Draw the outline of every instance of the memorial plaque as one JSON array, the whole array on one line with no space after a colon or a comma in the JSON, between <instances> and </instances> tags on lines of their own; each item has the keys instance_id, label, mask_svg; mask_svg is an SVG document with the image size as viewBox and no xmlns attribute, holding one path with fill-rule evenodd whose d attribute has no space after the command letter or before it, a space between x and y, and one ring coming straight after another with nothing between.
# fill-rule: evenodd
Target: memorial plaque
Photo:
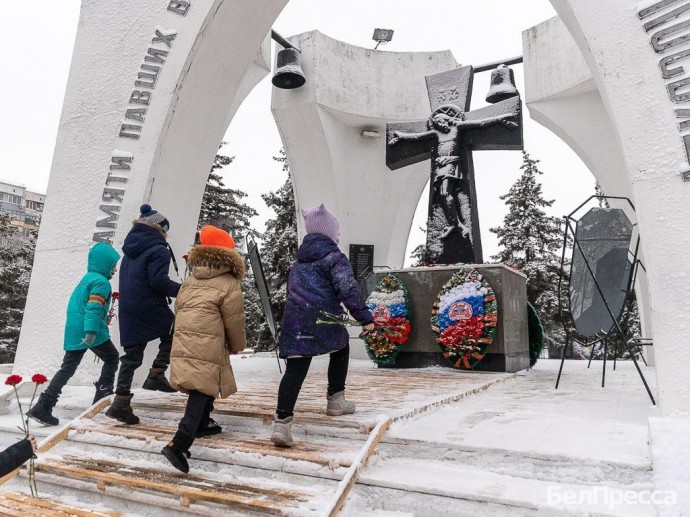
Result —
<instances>
[{"instance_id":1,"label":"memorial plaque","mask_svg":"<svg viewBox=\"0 0 690 517\"><path fill-rule=\"evenodd\" d=\"M365 297L367 293L367 277L373 272L374 258L374 245L351 244L349 248L349 260L353 269L354 275L360 286L360 289Z\"/></svg>"},{"instance_id":2,"label":"memorial plaque","mask_svg":"<svg viewBox=\"0 0 690 517\"><path fill-rule=\"evenodd\" d=\"M633 227L623 210L594 207L577 222L575 236L579 245L574 245L569 288L570 308L576 329L583 336L590 337L601 331L609 333L616 323L611 316L618 319L622 312L628 288L632 266L629 256Z\"/></svg>"},{"instance_id":3,"label":"memorial plaque","mask_svg":"<svg viewBox=\"0 0 690 517\"><path fill-rule=\"evenodd\" d=\"M253 239L247 237L247 251L255 282L260 298L261 303L270 331L275 342L277 343L277 331L276 324L271 305L269 292L264 273L258 248Z\"/></svg>"}]
</instances>

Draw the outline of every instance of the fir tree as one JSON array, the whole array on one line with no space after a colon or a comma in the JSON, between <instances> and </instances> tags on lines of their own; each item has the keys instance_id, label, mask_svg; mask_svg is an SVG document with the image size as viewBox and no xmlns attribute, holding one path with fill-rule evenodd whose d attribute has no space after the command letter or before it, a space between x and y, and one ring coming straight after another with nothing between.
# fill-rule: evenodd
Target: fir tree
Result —
<instances>
[{"instance_id":1,"label":"fir tree","mask_svg":"<svg viewBox=\"0 0 690 517\"><path fill-rule=\"evenodd\" d=\"M426 243L422 243L415 247L412 251L409 258L415 261L412 266L415 267L423 265L427 263L427 256ZM426 228L420 226L419 229L426 235Z\"/></svg>"},{"instance_id":2,"label":"fir tree","mask_svg":"<svg viewBox=\"0 0 690 517\"><path fill-rule=\"evenodd\" d=\"M282 165L282 169L287 175L286 182L276 191L261 196L267 206L275 212L275 217L269 220L266 225L266 230L263 236L261 254L275 318L279 326L282 318L286 297L287 278L298 248L295 202L292 181L286 154L284 149L280 149L279 155L272 158ZM262 348L272 342L265 328L261 344Z\"/></svg>"},{"instance_id":3,"label":"fir tree","mask_svg":"<svg viewBox=\"0 0 690 517\"><path fill-rule=\"evenodd\" d=\"M497 236L501 251L491 258L523 272L527 277L527 299L536 309L541 319L545 332L547 343L563 346L565 342L565 334L558 308L558 284L560 273L560 253L562 242L562 226L559 218L548 216L544 209L552 206L553 200L549 201L544 198L538 178L542 173L538 168L538 160L532 160L527 153L523 151L522 175L502 198L510 210L504 219L504 226L490 229ZM562 295L567 296L567 277L562 284Z\"/></svg>"},{"instance_id":4,"label":"fir tree","mask_svg":"<svg viewBox=\"0 0 690 517\"><path fill-rule=\"evenodd\" d=\"M15 228L10 226L8 217L0 214L0 363L10 363L14 361L29 285L35 248L36 236L32 235L26 237L17 233Z\"/></svg>"},{"instance_id":5,"label":"fir tree","mask_svg":"<svg viewBox=\"0 0 690 517\"><path fill-rule=\"evenodd\" d=\"M210 224L230 232L238 243L248 235L255 237L259 235L251 226L250 220L259 213L242 201L248 195L240 190L227 188L220 174L223 169L233 162L234 158L219 153L216 156L210 171L199 214L198 228ZM222 141L218 151L227 143Z\"/></svg>"},{"instance_id":6,"label":"fir tree","mask_svg":"<svg viewBox=\"0 0 690 517\"><path fill-rule=\"evenodd\" d=\"M251 219L259 213L243 201L248 195L240 190L227 188L222 179L221 173L225 167L231 164L234 158L218 152L211 169L202 201L198 223L198 228L211 224L227 231L233 235L237 245L241 247L243 239L247 236L257 237L261 235L251 225ZM255 349L260 338L265 320L259 301L259 297L249 263L246 263L246 274L242 282L242 289L244 297L244 307L247 318L246 323L246 330L248 347ZM218 151L227 143L222 141Z\"/></svg>"}]
</instances>

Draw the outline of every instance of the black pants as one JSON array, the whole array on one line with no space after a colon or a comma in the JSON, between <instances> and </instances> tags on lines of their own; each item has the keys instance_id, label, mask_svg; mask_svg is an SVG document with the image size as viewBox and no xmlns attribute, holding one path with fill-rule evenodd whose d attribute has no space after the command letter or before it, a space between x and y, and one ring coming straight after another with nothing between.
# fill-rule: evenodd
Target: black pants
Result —
<instances>
[{"instance_id":1,"label":"black pants","mask_svg":"<svg viewBox=\"0 0 690 517\"><path fill-rule=\"evenodd\" d=\"M280 420L293 415L296 402L312 361L312 357L299 357L297 358L288 358L286 369L280 384L278 395L278 403L276 415ZM328 396L344 390L349 364L349 344L342 349L330 354L328 370Z\"/></svg>"},{"instance_id":2,"label":"black pants","mask_svg":"<svg viewBox=\"0 0 690 517\"><path fill-rule=\"evenodd\" d=\"M63 388L74 374L87 350L92 352L103 361L100 377L97 382L100 385L112 387L115 379L115 375L118 365L118 351L110 339L101 344L82 350L66 351L62 364L58 372L54 375L45 392L50 398L58 399Z\"/></svg>"},{"instance_id":3,"label":"black pants","mask_svg":"<svg viewBox=\"0 0 690 517\"><path fill-rule=\"evenodd\" d=\"M142 365L145 349L148 343L142 343L130 346L124 348L124 354L120 358L121 365L117 380L116 395L129 395L131 392L131 385L135 371ZM167 369L170 361L170 355L173 337L173 332L160 337L158 353L152 364L152 368Z\"/></svg>"},{"instance_id":4,"label":"black pants","mask_svg":"<svg viewBox=\"0 0 690 517\"><path fill-rule=\"evenodd\" d=\"M210 414L213 410L214 397L192 390L189 394L184 414L178 426L178 430L173 440L179 444L183 450L187 450L192 445L196 433L198 429L208 426Z\"/></svg>"}]
</instances>

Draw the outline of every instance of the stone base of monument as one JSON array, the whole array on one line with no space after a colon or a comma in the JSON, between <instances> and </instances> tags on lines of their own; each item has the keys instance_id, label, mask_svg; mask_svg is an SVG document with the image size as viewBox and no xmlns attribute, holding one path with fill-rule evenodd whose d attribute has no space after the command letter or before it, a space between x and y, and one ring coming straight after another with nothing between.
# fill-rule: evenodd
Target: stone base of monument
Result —
<instances>
[{"instance_id":1,"label":"stone base of monument","mask_svg":"<svg viewBox=\"0 0 690 517\"><path fill-rule=\"evenodd\" d=\"M501 264L484 264L463 267L473 267L481 273L494 290L498 305L498 321L496 334L483 359L475 366L474 371L515 372L529 368L526 276ZM435 366L454 367L442 354L430 325L432 307L441 288L460 267L456 266L435 266L394 270L383 269L375 271L377 282L388 273L395 273L406 286L410 297L410 313L411 331L407 340L391 368L415 368Z\"/></svg>"}]
</instances>

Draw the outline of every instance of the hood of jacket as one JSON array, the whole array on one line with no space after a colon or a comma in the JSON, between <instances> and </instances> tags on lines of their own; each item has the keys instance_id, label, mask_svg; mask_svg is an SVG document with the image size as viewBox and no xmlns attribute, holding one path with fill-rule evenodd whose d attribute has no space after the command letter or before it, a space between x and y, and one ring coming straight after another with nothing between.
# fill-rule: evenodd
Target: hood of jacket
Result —
<instances>
[{"instance_id":1,"label":"hood of jacket","mask_svg":"<svg viewBox=\"0 0 690 517\"><path fill-rule=\"evenodd\" d=\"M340 251L336 243L328 237L321 234L314 233L305 235L302 243L297 252L296 259L300 262L308 263L317 261L334 252L338 252Z\"/></svg>"},{"instance_id":2,"label":"hood of jacket","mask_svg":"<svg viewBox=\"0 0 690 517\"><path fill-rule=\"evenodd\" d=\"M126 236L122 249L124 254L134 259L150 248L157 245L162 245L167 246L167 242L159 230L147 224L136 221L132 228Z\"/></svg>"},{"instance_id":3,"label":"hood of jacket","mask_svg":"<svg viewBox=\"0 0 690 517\"><path fill-rule=\"evenodd\" d=\"M104 242L97 242L90 250L88 256L88 272L93 272L98 273L107 278L111 278L112 271L120 258L120 254L111 246Z\"/></svg>"},{"instance_id":4,"label":"hood of jacket","mask_svg":"<svg viewBox=\"0 0 690 517\"><path fill-rule=\"evenodd\" d=\"M188 263L194 277L198 279L212 278L224 274L229 273L240 281L244 276L245 272L245 263L243 258L237 251L222 247L214 246L196 245L190 252L188 256Z\"/></svg>"}]
</instances>

